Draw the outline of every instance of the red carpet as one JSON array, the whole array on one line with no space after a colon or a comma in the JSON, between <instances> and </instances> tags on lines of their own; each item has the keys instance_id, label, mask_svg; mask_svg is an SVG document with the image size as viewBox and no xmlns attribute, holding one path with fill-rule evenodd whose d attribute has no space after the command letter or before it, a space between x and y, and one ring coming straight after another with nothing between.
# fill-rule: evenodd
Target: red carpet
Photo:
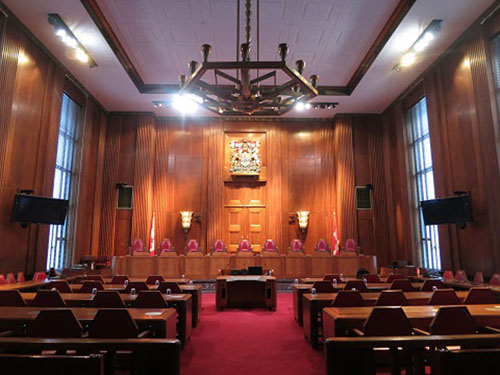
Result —
<instances>
[{"instance_id":1,"label":"red carpet","mask_svg":"<svg viewBox=\"0 0 500 375\"><path fill-rule=\"evenodd\" d=\"M222 311L215 311L215 293L203 294L203 312L199 324L192 332L192 337L181 354L181 375L281 375L324 375L326 371L322 350L314 350L304 338L303 330L293 318L293 311L292 294L286 293L278 294L278 306L275 312L262 309L243 310L237 309L226 309Z\"/></svg>"}]
</instances>

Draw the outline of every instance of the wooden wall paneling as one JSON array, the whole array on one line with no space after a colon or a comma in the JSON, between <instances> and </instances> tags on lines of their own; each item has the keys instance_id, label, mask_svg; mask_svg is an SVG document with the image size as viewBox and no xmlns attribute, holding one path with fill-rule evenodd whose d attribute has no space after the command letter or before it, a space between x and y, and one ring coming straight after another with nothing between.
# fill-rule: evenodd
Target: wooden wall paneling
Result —
<instances>
[{"instance_id":1,"label":"wooden wall paneling","mask_svg":"<svg viewBox=\"0 0 500 375\"><path fill-rule=\"evenodd\" d=\"M267 230L266 237L275 241L281 251L285 250L285 244L283 240L283 227L288 225L288 221L284 221L282 203L282 194L284 187L282 171L282 167L288 159L287 150L284 146L282 140L282 134L287 132L281 129L283 125L275 122L269 122L267 136L267 169L268 174L267 185L267 199L266 203L267 211Z\"/></svg>"},{"instance_id":2,"label":"wooden wall paneling","mask_svg":"<svg viewBox=\"0 0 500 375\"><path fill-rule=\"evenodd\" d=\"M171 197L169 190L169 162L173 156L169 147L169 124L163 119L156 119L156 138L155 143L156 155L154 159L155 164L154 167L153 200L153 210L155 213L155 234L159 245L163 238L169 238L173 241L172 235L168 230L168 223L167 221L169 205L169 201ZM181 249L176 248L177 253L181 253Z\"/></svg>"},{"instance_id":3,"label":"wooden wall paneling","mask_svg":"<svg viewBox=\"0 0 500 375\"><path fill-rule=\"evenodd\" d=\"M281 182L282 186L281 193L281 201L282 233L282 238L281 242L275 242L279 248L280 254L287 254L292 240L296 238L295 233L295 227L299 224L290 224L290 215L296 215L295 212L290 211L289 203L291 198L290 189L290 171L289 167L291 163L290 144L290 134L288 124L283 126L280 124L277 126L282 126L280 134L280 139L283 156L281 159L279 170L281 175Z\"/></svg>"},{"instance_id":4,"label":"wooden wall paneling","mask_svg":"<svg viewBox=\"0 0 500 375\"><path fill-rule=\"evenodd\" d=\"M325 237L333 250L335 247L333 232L333 213L335 210L335 158L334 135L334 121L323 124L322 135L322 144L320 176L320 185L324 190L324 217L326 221Z\"/></svg>"},{"instance_id":5,"label":"wooden wall paneling","mask_svg":"<svg viewBox=\"0 0 500 375\"><path fill-rule=\"evenodd\" d=\"M134 186L134 197L132 217L132 221L131 240L138 238L144 241L145 246L149 245L150 234L153 211L153 184L155 153L155 118L151 115L141 115L138 117L135 153Z\"/></svg>"}]
</instances>

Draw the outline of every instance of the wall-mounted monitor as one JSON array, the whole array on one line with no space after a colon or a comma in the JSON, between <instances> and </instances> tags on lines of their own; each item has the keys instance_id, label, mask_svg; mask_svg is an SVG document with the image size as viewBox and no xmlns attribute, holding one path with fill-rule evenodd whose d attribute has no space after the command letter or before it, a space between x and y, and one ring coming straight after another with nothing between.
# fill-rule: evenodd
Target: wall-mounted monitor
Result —
<instances>
[{"instance_id":1,"label":"wall-mounted monitor","mask_svg":"<svg viewBox=\"0 0 500 375\"><path fill-rule=\"evenodd\" d=\"M460 227L465 227L467 222L472 222L472 215L471 204L469 195L461 195L459 196L423 201L420 202L422 209L423 217L425 225L452 224L456 224Z\"/></svg>"},{"instance_id":2,"label":"wall-mounted monitor","mask_svg":"<svg viewBox=\"0 0 500 375\"><path fill-rule=\"evenodd\" d=\"M69 204L67 200L58 199L22 194L16 194L14 200L12 215L11 219L15 222L26 223L53 224L64 224Z\"/></svg>"}]
</instances>

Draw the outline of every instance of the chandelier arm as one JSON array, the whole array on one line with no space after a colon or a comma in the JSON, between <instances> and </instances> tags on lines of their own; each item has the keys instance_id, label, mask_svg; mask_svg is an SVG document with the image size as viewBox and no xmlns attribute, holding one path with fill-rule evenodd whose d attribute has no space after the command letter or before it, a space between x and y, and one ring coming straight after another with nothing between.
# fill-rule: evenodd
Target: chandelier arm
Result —
<instances>
[{"instance_id":1,"label":"chandelier arm","mask_svg":"<svg viewBox=\"0 0 500 375\"><path fill-rule=\"evenodd\" d=\"M236 84L241 85L241 81L240 80L235 78L228 74L216 69L215 71L215 75L216 74Z\"/></svg>"},{"instance_id":2,"label":"chandelier arm","mask_svg":"<svg viewBox=\"0 0 500 375\"><path fill-rule=\"evenodd\" d=\"M250 98L251 94L250 85L250 79L249 70L245 68L241 68L241 93L245 99L246 99Z\"/></svg>"},{"instance_id":3,"label":"chandelier arm","mask_svg":"<svg viewBox=\"0 0 500 375\"><path fill-rule=\"evenodd\" d=\"M203 81L199 80L198 82L197 80L197 85L202 89L211 94L223 99L230 101L231 99L232 98L228 95L223 93L222 90L219 90L211 85Z\"/></svg>"},{"instance_id":4,"label":"chandelier arm","mask_svg":"<svg viewBox=\"0 0 500 375\"><path fill-rule=\"evenodd\" d=\"M276 77L276 71L272 71L260 77L258 77L250 81L250 84L253 85L257 83L265 80L272 77Z\"/></svg>"},{"instance_id":5,"label":"chandelier arm","mask_svg":"<svg viewBox=\"0 0 500 375\"><path fill-rule=\"evenodd\" d=\"M272 97L292 87L297 84L297 82L293 80L287 82L282 85L277 87L266 94L263 94L262 97L261 101L263 101Z\"/></svg>"}]
</instances>

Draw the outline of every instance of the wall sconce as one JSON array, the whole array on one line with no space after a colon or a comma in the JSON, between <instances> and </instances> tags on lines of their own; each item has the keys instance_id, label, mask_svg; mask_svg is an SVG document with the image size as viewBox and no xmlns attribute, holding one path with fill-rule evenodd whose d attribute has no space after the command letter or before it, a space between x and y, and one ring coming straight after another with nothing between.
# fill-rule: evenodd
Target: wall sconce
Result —
<instances>
[{"instance_id":1,"label":"wall sconce","mask_svg":"<svg viewBox=\"0 0 500 375\"><path fill-rule=\"evenodd\" d=\"M299 223L299 228L300 228L302 232L305 232L307 230L308 224L309 215L309 211L298 211L297 214L298 219Z\"/></svg>"},{"instance_id":2,"label":"wall sconce","mask_svg":"<svg viewBox=\"0 0 500 375\"><path fill-rule=\"evenodd\" d=\"M191 211L180 211L181 218L181 222L184 232L189 232L191 225L192 218L193 216L193 212Z\"/></svg>"}]
</instances>

